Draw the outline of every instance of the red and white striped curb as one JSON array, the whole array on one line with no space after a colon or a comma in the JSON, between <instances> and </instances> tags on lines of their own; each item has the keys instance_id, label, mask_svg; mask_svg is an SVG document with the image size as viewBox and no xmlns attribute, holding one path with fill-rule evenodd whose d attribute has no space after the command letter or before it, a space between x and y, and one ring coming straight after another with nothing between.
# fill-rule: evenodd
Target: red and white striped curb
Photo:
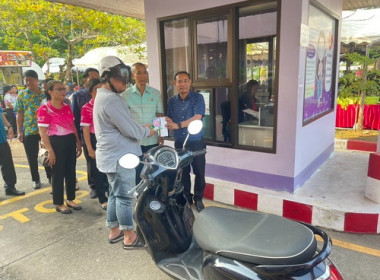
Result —
<instances>
[{"instance_id":1,"label":"red and white striped curb","mask_svg":"<svg viewBox=\"0 0 380 280\"><path fill-rule=\"evenodd\" d=\"M369 199L377 203L380 203L380 153L371 153L369 159L368 171L367 176L367 180L365 190L365 196Z\"/></svg>"},{"instance_id":2,"label":"red and white striped curb","mask_svg":"<svg viewBox=\"0 0 380 280\"><path fill-rule=\"evenodd\" d=\"M314 225L343 232L360 233L368 233L375 234L380 233L380 213L356 213L324 208L317 205L311 205L279 197L273 195L273 191L264 190L255 192L258 188L250 187L231 182L223 181L211 178L206 178L207 183L204 194L204 198L222 203L257 211L274 214L294 220L308 223Z\"/></svg>"},{"instance_id":3,"label":"red and white striped curb","mask_svg":"<svg viewBox=\"0 0 380 280\"><path fill-rule=\"evenodd\" d=\"M334 145L335 149L352 150L357 150L371 152L376 152L377 148L377 143L375 142L364 141L358 140L335 139L335 141Z\"/></svg>"}]
</instances>

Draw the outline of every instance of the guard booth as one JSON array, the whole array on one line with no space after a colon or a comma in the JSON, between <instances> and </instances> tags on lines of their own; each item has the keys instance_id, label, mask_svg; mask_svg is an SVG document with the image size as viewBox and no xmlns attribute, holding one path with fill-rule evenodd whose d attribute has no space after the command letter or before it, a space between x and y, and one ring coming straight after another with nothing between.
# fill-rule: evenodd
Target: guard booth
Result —
<instances>
[{"instance_id":1,"label":"guard booth","mask_svg":"<svg viewBox=\"0 0 380 280\"><path fill-rule=\"evenodd\" d=\"M194 90L204 95L206 106L206 115L204 119L206 140L208 147L206 172L207 182L226 190L224 195L228 195L235 189L241 187L248 191L253 187L293 193L303 185L334 150L335 120L334 108L337 91L337 67L339 48L339 28L341 20L342 0L332 1L325 0L259 1L220 0L206 1L197 0L187 1L166 0L164 6L160 1L144 0L150 79L150 85L161 89L165 105L176 92L172 85L173 74L184 69L191 73ZM255 93L256 107L241 108L241 102L250 80L257 80L259 85Z\"/></svg>"}]
</instances>

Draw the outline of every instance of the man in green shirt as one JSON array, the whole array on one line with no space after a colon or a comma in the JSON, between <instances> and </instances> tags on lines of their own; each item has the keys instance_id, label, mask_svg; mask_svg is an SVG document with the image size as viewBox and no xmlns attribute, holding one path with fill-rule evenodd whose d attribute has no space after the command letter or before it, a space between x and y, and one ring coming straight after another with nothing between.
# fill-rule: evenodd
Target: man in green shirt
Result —
<instances>
[{"instance_id":1,"label":"man in green shirt","mask_svg":"<svg viewBox=\"0 0 380 280\"><path fill-rule=\"evenodd\" d=\"M160 92L157 90L147 85L149 76L146 67L143 63L138 62L132 65L132 76L135 82L135 85L129 88L122 94L131 113L134 120L141 125L150 124L155 117L164 117L164 112ZM157 135L155 135L149 138L146 138L140 141L141 148L143 154L155 146L164 144L163 138ZM140 180L140 173L143 166L141 163L136 169L136 185Z\"/></svg>"},{"instance_id":2,"label":"man in green shirt","mask_svg":"<svg viewBox=\"0 0 380 280\"><path fill-rule=\"evenodd\" d=\"M27 70L24 74L25 83L27 88L18 94L16 105L17 111L17 121L18 137L19 141L23 143L30 169L31 174L35 189L39 189L41 187L40 176L38 170L38 160L37 162L39 147L40 137L37 122L37 117L36 113L38 108L47 100L42 88L39 87L37 73L33 70ZM50 184L51 176L51 171L50 167L45 168L45 169Z\"/></svg>"}]
</instances>

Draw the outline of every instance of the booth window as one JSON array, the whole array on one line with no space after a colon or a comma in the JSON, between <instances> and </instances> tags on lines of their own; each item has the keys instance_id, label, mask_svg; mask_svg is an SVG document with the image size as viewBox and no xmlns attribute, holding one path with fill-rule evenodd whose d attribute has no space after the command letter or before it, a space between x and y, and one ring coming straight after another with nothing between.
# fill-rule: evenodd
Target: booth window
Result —
<instances>
[{"instance_id":1,"label":"booth window","mask_svg":"<svg viewBox=\"0 0 380 280\"><path fill-rule=\"evenodd\" d=\"M237 113L238 127L238 144L240 145L267 148L273 148L274 133L275 95L273 90L275 77L275 66L276 26L277 12L258 12L256 6L239 8L239 36L238 45L239 59L238 100L238 109Z\"/></svg>"},{"instance_id":2,"label":"booth window","mask_svg":"<svg viewBox=\"0 0 380 280\"><path fill-rule=\"evenodd\" d=\"M223 79L227 77L227 72L228 66L227 55L228 41L227 43L228 29L227 15L221 15L219 16L201 18L196 20L196 50L197 64L196 73L198 79L208 80Z\"/></svg>"},{"instance_id":3,"label":"booth window","mask_svg":"<svg viewBox=\"0 0 380 280\"><path fill-rule=\"evenodd\" d=\"M206 112L204 119L205 138L208 145L222 146L266 152L275 152L277 98L276 89L276 57L278 4L276 0L263 3L248 5L239 4L235 6L221 7L212 11L198 11L178 18L160 19L163 78L163 90L168 93L164 96L164 103L177 92L173 88L173 74L178 71L186 70L191 74L193 90L202 94L205 100Z\"/></svg>"},{"instance_id":4,"label":"booth window","mask_svg":"<svg viewBox=\"0 0 380 280\"><path fill-rule=\"evenodd\" d=\"M173 86L173 77L176 72L181 71L186 71L190 72L190 49L189 26L189 20L186 18L182 18L163 22L162 28L163 38L163 43L162 47L163 51L162 55L164 64L165 73L164 77L166 77L165 87L166 89L166 101L176 94L177 94Z\"/></svg>"}]
</instances>

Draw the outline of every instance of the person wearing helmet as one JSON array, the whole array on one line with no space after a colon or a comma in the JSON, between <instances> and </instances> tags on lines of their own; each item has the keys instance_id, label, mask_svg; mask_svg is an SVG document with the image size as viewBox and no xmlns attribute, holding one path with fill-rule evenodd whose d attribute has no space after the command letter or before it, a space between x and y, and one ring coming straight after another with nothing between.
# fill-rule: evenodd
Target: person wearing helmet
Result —
<instances>
[{"instance_id":1,"label":"person wearing helmet","mask_svg":"<svg viewBox=\"0 0 380 280\"><path fill-rule=\"evenodd\" d=\"M97 96L94 103L94 118L95 133L97 140L96 158L98 170L106 174L109 182L109 191L106 226L110 228L109 239L110 244L123 240L123 249L132 249L144 246L137 236L133 222L132 215L132 204L134 200L133 194L128 193L135 185L135 169L124 169L118 165L118 159L125 154L130 153L140 156L141 152L139 141L150 136L154 135L155 131L146 126L142 126L134 121L128 108L120 94L125 91L131 78L131 69L118 58L114 56L107 56L102 59L99 66L99 72L103 86L97 90Z\"/></svg>"}]
</instances>

